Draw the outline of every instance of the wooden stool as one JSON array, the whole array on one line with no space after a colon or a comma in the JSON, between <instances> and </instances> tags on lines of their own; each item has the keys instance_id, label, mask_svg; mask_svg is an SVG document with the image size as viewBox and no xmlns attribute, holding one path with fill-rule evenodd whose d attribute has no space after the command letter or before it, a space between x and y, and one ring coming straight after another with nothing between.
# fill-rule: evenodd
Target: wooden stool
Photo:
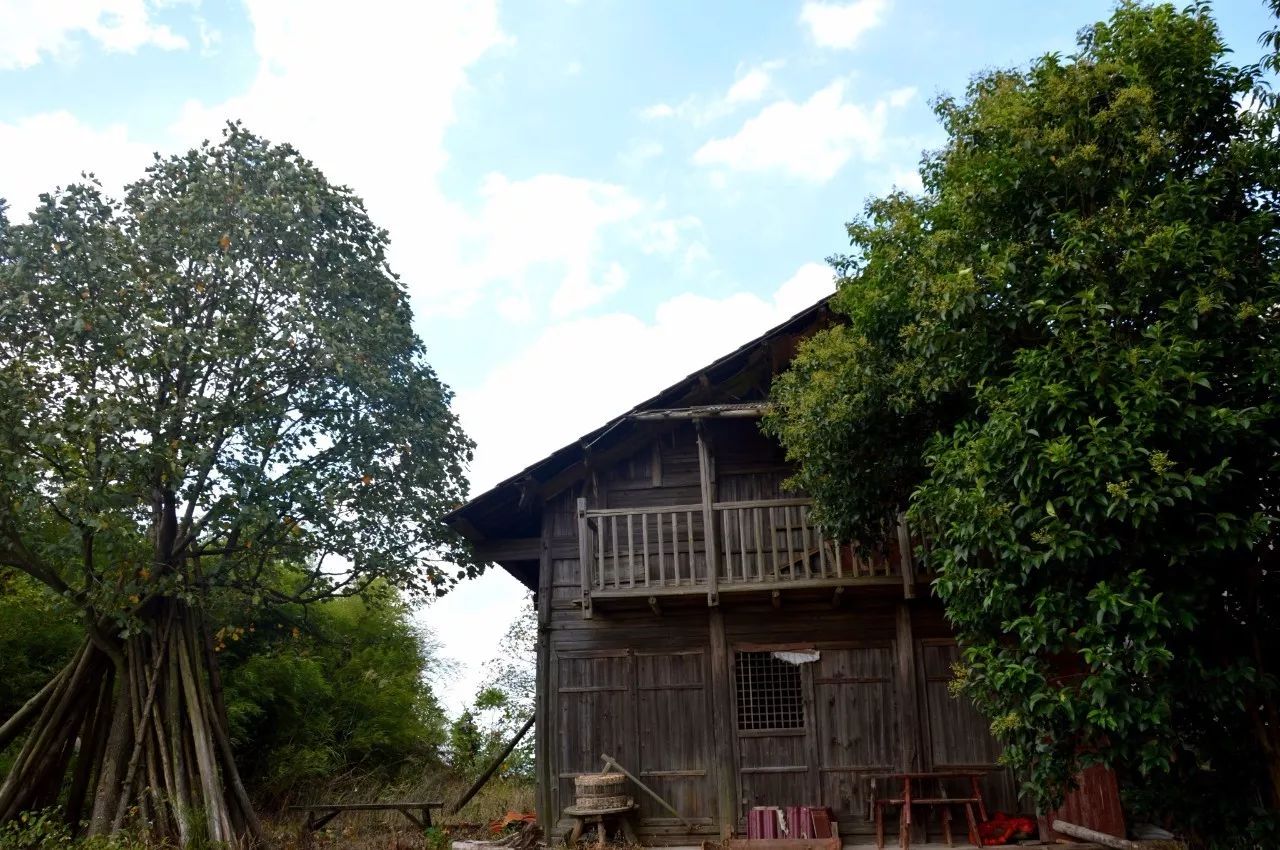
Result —
<instances>
[{"instance_id":1,"label":"wooden stool","mask_svg":"<svg viewBox=\"0 0 1280 850\"><path fill-rule=\"evenodd\" d=\"M573 819L573 826L566 839L566 843L569 848L574 848L588 826L595 825L597 832L596 846L601 849L605 846L608 833L608 821L612 820L617 823L625 840L631 845L638 845L639 842L631 822L632 813L638 808L634 803L623 807L602 810L584 809L572 806L565 808L564 814Z\"/></svg>"}]
</instances>

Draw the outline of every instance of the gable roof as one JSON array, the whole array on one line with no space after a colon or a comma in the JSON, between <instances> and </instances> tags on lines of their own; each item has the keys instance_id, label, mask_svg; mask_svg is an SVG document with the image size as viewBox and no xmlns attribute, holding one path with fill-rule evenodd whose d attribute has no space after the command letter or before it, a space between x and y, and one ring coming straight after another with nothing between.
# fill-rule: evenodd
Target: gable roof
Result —
<instances>
[{"instance_id":1,"label":"gable roof","mask_svg":"<svg viewBox=\"0 0 1280 850\"><path fill-rule=\"evenodd\" d=\"M808 334L832 322L828 296L722 357L697 370L653 396L474 497L446 515L443 520L473 542L520 537L537 537L540 533L538 512L532 509L542 501L572 485L588 473L589 463L635 432L640 420L677 420L705 416L755 415L765 399L735 397L734 379L760 365L761 359L775 353L777 343ZM536 569L495 558L527 586L536 583ZM784 352L787 361L794 350Z\"/></svg>"}]
</instances>

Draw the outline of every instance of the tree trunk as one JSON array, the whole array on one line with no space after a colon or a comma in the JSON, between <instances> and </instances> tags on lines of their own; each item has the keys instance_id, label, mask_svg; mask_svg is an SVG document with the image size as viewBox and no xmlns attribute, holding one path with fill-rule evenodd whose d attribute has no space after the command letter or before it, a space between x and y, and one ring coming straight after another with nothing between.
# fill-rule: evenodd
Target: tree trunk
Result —
<instances>
[{"instance_id":1,"label":"tree trunk","mask_svg":"<svg viewBox=\"0 0 1280 850\"><path fill-rule=\"evenodd\" d=\"M56 804L60 790L66 788L65 813L76 832L99 836L135 826L186 848L215 841L243 847L263 845L265 839L233 760L214 656L206 650L204 625L197 612L176 599L157 603L145 629L114 646L86 640L73 659L46 687L0 727L11 739L29 726L22 748L0 787L0 824L26 811Z\"/></svg>"}]
</instances>

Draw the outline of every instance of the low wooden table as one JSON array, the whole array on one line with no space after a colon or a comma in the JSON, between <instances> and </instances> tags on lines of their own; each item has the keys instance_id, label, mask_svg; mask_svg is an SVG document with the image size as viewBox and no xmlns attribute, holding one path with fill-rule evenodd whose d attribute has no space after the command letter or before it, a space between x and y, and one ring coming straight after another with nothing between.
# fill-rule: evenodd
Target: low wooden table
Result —
<instances>
[{"instance_id":1,"label":"low wooden table","mask_svg":"<svg viewBox=\"0 0 1280 850\"><path fill-rule=\"evenodd\" d=\"M574 824L566 839L566 843L569 848L575 848L587 826L594 824L597 830L596 846L603 849L607 840L607 821L612 820L618 822L623 835L629 845L638 845L639 842L631 822L631 816L639 806L633 803L628 806L604 810L586 809L571 806L564 808L564 814L573 819Z\"/></svg>"},{"instance_id":2,"label":"low wooden table","mask_svg":"<svg viewBox=\"0 0 1280 850\"><path fill-rule=\"evenodd\" d=\"M354 803L298 805L288 807L290 811L306 812L307 816L302 829L303 844L308 844L312 832L322 828L341 813L351 811L399 811L416 826L424 831L432 826L431 810L445 807L441 801L422 802Z\"/></svg>"},{"instance_id":3,"label":"low wooden table","mask_svg":"<svg viewBox=\"0 0 1280 850\"><path fill-rule=\"evenodd\" d=\"M979 782L986 772L961 770L894 773L872 778L872 790L877 848L884 847L884 807L893 805L901 807L899 843L902 850L909 850L913 806L939 807L945 841L949 847L953 844L951 828L951 806L963 806L967 821L969 842L976 846L982 846L973 809L976 804L979 819L985 821L987 816ZM879 778L901 781L902 793L900 797L879 797L875 791L875 782ZM971 793L967 796L951 797L945 785L947 780L967 780ZM928 796L918 786L936 782L936 796Z\"/></svg>"}]
</instances>

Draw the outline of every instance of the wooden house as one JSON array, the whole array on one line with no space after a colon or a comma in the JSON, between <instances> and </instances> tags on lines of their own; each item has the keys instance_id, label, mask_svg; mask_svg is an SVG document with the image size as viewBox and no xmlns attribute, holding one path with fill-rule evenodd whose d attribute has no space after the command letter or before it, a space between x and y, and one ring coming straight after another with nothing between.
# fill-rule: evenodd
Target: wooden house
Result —
<instances>
[{"instance_id":1,"label":"wooden house","mask_svg":"<svg viewBox=\"0 0 1280 850\"><path fill-rule=\"evenodd\" d=\"M998 748L976 710L947 691L958 649L905 527L868 557L830 538L811 520L809 499L785 486L791 471L781 448L758 428L772 378L787 366L800 340L835 320L822 301L487 491L450 515L448 521L473 541L480 556L499 565L536 594L538 620L536 754L538 816L552 830L573 800L575 775L599 771L606 753L675 805L691 827L639 793L638 832L647 844L684 844L745 831L746 812L754 805L827 805L837 814L843 836L868 832L871 777L908 769L990 768L983 791L991 809L1016 810L1012 777L997 765Z\"/></svg>"}]
</instances>

